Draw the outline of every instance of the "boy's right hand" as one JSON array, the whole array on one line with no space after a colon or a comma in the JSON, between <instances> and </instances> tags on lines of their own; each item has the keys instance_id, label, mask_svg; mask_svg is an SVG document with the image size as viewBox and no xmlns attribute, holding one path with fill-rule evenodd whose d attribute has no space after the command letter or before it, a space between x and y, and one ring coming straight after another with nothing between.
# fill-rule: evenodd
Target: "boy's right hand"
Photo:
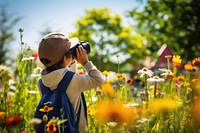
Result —
<instances>
[{"instance_id":1,"label":"boy's right hand","mask_svg":"<svg viewBox=\"0 0 200 133\"><path fill-rule=\"evenodd\" d=\"M77 49L76 47L76 52L77 58L76 59L80 64L84 66L87 62L89 62L86 50L80 45L80 47L79 45Z\"/></svg>"}]
</instances>

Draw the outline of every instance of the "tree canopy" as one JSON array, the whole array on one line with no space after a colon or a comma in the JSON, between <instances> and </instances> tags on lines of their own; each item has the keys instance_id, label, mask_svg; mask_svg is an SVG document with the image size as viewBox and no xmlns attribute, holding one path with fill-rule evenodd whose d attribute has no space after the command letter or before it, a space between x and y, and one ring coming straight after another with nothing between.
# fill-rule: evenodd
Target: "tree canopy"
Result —
<instances>
[{"instance_id":1,"label":"tree canopy","mask_svg":"<svg viewBox=\"0 0 200 133\"><path fill-rule=\"evenodd\" d=\"M11 58L7 56L6 55L9 50L9 44L14 38L14 34L12 30L12 29L16 23L20 20L20 17L17 17L11 14L8 14L5 9L6 6L4 5L0 5L0 64L6 64L6 61Z\"/></svg>"},{"instance_id":2,"label":"tree canopy","mask_svg":"<svg viewBox=\"0 0 200 133\"><path fill-rule=\"evenodd\" d=\"M76 26L77 31L71 34L72 38L74 36L78 36L80 41L86 41L90 43L92 48L91 52L89 55L90 60L91 60L97 65L100 70L108 70L117 71L118 65L116 64L120 63L120 65L124 65L125 64L130 63L134 66L136 66L140 64L140 59L142 59L149 53L148 49L145 49L145 46L143 42L143 37L138 34L134 33L132 28L130 27L124 27L122 24L122 19L120 15L112 13L108 8L102 8L100 9L87 9L86 11L86 15L79 19L77 21L75 26Z\"/></svg>"},{"instance_id":3,"label":"tree canopy","mask_svg":"<svg viewBox=\"0 0 200 133\"><path fill-rule=\"evenodd\" d=\"M143 10L139 10L136 8L128 12L128 16L135 21L133 25L135 27L137 27L137 32L146 38L148 47L154 54L165 42L169 46L173 53L181 55L185 60L190 60L196 57L200 57L200 4L199 0L158 0L156 1L148 1Z\"/></svg>"}]
</instances>

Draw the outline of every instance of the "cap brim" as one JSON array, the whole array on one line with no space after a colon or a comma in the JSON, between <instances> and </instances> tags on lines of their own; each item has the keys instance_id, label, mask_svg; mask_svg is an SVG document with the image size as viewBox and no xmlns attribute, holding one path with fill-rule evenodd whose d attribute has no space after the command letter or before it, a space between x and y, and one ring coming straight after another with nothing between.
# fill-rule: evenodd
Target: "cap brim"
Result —
<instances>
[{"instance_id":1,"label":"cap brim","mask_svg":"<svg viewBox=\"0 0 200 133\"><path fill-rule=\"evenodd\" d=\"M70 49L77 45L79 41L80 40L76 37L72 37L74 38L70 38L69 41L71 42Z\"/></svg>"}]
</instances>

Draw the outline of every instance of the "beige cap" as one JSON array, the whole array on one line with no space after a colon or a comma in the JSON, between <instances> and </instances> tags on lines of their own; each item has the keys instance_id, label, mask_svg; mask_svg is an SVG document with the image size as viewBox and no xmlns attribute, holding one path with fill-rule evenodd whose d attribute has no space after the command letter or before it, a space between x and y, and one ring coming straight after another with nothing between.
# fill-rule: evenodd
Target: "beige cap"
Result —
<instances>
[{"instance_id":1,"label":"beige cap","mask_svg":"<svg viewBox=\"0 0 200 133\"><path fill-rule=\"evenodd\" d=\"M64 56L68 51L69 53L69 49L75 46L79 41L77 37L76 37L69 39L63 34L61 33L52 33L48 34L44 37L43 38L40 43L38 49L38 55L41 62L47 67L49 67L59 62ZM47 60L49 62L42 62L43 59Z\"/></svg>"}]
</instances>

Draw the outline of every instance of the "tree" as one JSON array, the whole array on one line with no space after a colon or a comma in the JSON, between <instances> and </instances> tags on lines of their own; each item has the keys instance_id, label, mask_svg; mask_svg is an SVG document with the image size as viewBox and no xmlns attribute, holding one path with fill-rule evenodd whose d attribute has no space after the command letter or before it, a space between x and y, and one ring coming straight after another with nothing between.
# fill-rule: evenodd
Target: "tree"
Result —
<instances>
[{"instance_id":1,"label":"tree","mask_svg":"<svg viewBox=\"0 0 200 133\"><path fill-rule=\"evenodd\" d=\"M105 8L100 8L102 9L90 9L86 10L86 15L83 17L77 20L76 25L77 31L71 34L72 37L76 36L78 37L80 41L88 41L91 45L92 49L90 54L89 55L90 60L91 60L97 65L100 70L107 70L118 71L118 66L117 64L123 65L127 63L129 63L135 66L136 65L141 64L140 59L143 59L144 57L148 52L148 50L143 48L145 47L143 43L143 37L137 34L133 34L133 30L129 27L123 27L122 24L122 20L119 14L113 14L109 9Z\"/></svg>"},{"instance_id":2,"label":"tree","mask_svg":"<svg viewBox=\"0 0 200 133\"><path fill-rule=\"evenodd\" d=\"M137 10L136 8L128 12L128 16L132 19L136 21L134 27L138 27L136 31L146 37L148 48L151 49L152 53L156 52L165 42L169 46L173 53L181 55L185 60L190 60L195 57L199 57L200 55L200 4L199 0L159 0L155 1L147 1L147 2L143 10Z\"/></svg>"},{"instance_id":3,"label":"tree","mask_svg":"<svg viewBox=\"0 0 200 133\"><path fill-rule=\"evenodd\" d=\"M20 17L18 17L8 14L5 9L5 5L0 5L0 64L6 64L6 61L11 58L6 56L6 54L9 50L9 43L14 40L14 35L12 31L12 29L15 25L20 19Z\"/></svg>"}]
</instances>

